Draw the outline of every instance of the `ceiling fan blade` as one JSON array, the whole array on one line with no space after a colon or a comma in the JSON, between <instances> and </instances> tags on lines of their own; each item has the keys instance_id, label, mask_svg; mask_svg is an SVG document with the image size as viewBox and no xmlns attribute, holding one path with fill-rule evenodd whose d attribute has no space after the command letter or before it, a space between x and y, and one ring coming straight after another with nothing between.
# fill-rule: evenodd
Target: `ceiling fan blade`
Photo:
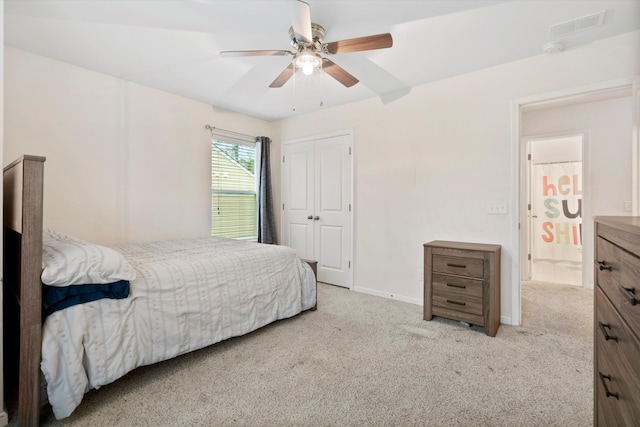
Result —
<instances>
[{"instance_id":1,"label":"ceiling fan blade","mask_svg":"<svg viewBox=\"0 0 640 427\"><path fill-rule=\"evenodd\" d=\"M310 7L308 3L300 0L291 1L290 13L291 15L292 28L296 39L304 43L310 43L313 41L310 12Z\"/></svg>"},{"instance_id":2,"label":"ceiling fan blade","mask_svg":"<svg viewBox=\"0 0 640 427\"><path fill-rule=\"evenodd\" d=\"M393 43L392 37L390 33L381 34L350 39L328 43L326 44L327 53L334 54L380 49L392 47Z\"/></svg>"},{"instance_id":3,"label":"ceiling fan blade","mask_svg":"<svg viewBox=\"0 0 640 427\"><path fill-rule=\"evenodd\" d=\"M221 51L220 54L221 57L228 57L251 56L281 56L292 55L292 52L284 50L248 50L244 51Z\"/></svg>"},{"instance_id":4,"label":"ceiling fan blade","mask_svg":"<svg viewBox=\"0 0 640 427\"><path fill-rule=\"evenodd\" d=\"M274 88L279 88L281 87L292 77L293 73L293 64L289 64L289 66L284 69L278 76L269 86L269 87Z\"/></svg>"},{"instance_id":5,"label":"ceiling fan blade","mask_svg":"<svg viewBox=\"0 0 640 427\"><path fill-rule=\"evenodd\" d=\"M323 58L323 71L331 76L346 87L350 87L356 84L359 80L342 68L329 59Z\"/></svg>"}]
</instances>

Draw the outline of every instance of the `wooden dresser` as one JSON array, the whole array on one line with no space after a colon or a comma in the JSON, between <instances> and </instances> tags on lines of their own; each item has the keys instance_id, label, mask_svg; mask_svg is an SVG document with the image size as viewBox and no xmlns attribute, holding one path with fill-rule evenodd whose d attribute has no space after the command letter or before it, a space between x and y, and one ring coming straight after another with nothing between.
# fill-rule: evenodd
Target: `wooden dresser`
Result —
<instances>
[{"instance_id":1,"label":"wooden dresser","mask_svg":"<svg viewBox=\"0 0 640 427\"><path fill-rule=\"evenodd\" d=\"M424 320L431 320L433 316L440 316L484 327L485 333L492 337L496 335L500 321L500 245L439 241L424 243Z\"/></svg>"},{"instance_id":2,"label":"wooden dresser","mask_svg":"<svg viewBox=\"0 0 640 427\"><path fill-rule=\"evenodd\" d=\"M594 360L594 425L599 426L640 426L640 217L596 217L595 222L595 273Z\"/></svg>"}]
</instances>

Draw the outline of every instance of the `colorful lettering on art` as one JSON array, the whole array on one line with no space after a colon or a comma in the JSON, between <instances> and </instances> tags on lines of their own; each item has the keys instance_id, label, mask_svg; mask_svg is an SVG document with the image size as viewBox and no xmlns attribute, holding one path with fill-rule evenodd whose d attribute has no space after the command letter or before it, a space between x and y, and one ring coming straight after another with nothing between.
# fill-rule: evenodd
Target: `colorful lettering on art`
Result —
<instances>
[{"instance_id":1,"label":"colorful lettering on art","mask_svg":"<svg viewBox=\"0 0 640 427\"><path fill-rule=\"evenodd\" d=\"M547 220L542 223L542 238L544 242L549 243L577 245L582 245L582 224L575 219L582 219L582 198L581 200L582 191L578 175L562 175L555 181L551 182L548 175L542 176L542 190L543 196L547 197L544 201L545 210L544 214Z\"/></svg>"}]
</instances>

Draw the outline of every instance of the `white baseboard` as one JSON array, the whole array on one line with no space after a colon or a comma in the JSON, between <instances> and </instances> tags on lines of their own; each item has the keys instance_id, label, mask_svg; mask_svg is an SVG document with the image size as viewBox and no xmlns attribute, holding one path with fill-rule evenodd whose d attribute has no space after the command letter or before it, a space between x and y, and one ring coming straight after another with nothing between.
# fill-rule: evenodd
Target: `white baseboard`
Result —
<instances>
[{"instance_id":1,"label":"white baseboard","mask_svg":"<svg viewBox=\"0 0 640 427\"><path fill-rule=\"evenodd\" d=\"M512 318L511 316L507 316L501 315L500 318L500 323L504 325L509 325L518 326L520 325L514 325L510 322L512 322Z\"/></svg>"},{"instance_id":2,"label":"white baseboard","mask_svg":"<svg viewBox=\"0 0 640 427\"><path fill-rule=\"evenodd\" d=\"M420 298L413 298L400 295L377 291L371 289L354 286L353 289L354 291L362 293L376 296L400 301L418 305L422 306L424 301Z\"/></svg>"}]
</instances>

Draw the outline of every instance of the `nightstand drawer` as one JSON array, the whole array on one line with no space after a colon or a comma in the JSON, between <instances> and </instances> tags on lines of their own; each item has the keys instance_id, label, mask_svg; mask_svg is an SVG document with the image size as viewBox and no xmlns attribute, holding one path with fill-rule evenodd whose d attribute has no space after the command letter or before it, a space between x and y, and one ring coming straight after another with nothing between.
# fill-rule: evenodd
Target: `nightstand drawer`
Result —
<instances>
[{"instance_id":1,"label":"nightstand drawer","mask_svg":"<svg viewBox=\"0 0 640 427\"><path fill-rule=\"evenodd\" d=\"M452 274L482 279L484 272L484 260L472 258L447 256L433 254L433 272Z\"/></svg>"},{"instance_id":2,"label":"nightstand drawer","mask_svg":"<svg viewBox=\"0 0 640 427\"><path fill-rule=\"evenodd\" d=\"M474 280L436 274L433 274L433 305L437 307L441 307L475 315L482 316L483 312L483 289L482 282L472 281Z\"/></svg>"}]
</instances>

